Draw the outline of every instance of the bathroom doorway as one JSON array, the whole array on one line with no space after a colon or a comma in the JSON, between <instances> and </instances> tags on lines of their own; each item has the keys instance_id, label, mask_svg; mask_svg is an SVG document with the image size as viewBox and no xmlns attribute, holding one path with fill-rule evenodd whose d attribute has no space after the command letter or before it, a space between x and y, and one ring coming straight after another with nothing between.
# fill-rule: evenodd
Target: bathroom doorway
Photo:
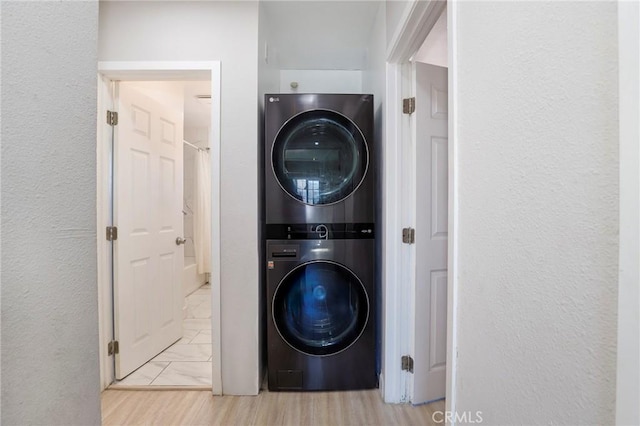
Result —
<instances>
[{"instance_id":1,"label":"bathroom doorway","mask_svg":"<svg viewBox=\"0 0 640 426\"><path fill-rule=\"evenodd\" d=\"M126 385L141 387L194 386L210 388L217 394L221 393L220 334L219 240L211 236L219 235L219 177L220 91L220 62L192 63L118 63L99 63L98 130L98 227L100 236L107 227L120 227L118 239L98 240L100 301L99 311L100 327L101 387ZM122 255L133 245L131 237L143 234L139 229L127 225L127 203L139 206L128 210L133 214L163 216L168 199L174 197L180 205L174 205L169 216L178 216L174 226L160 225L159 232L171 230L171 255L166 248L158 256L157 265L168 264L173 274L153 270L154 279L134 277L129 266L142 264L141 271L145 271L144 262ZM156 167L151 160L149 170L156 169L157 183L150 173L142 176L152 183L129 192L122 190L130 183L134 189L140 180L140 170L145 170L145 161L135 163L136 159L153 158L153 153L146 154L141 147L130 146L130 160L111 145L116 140L115 148L125 147L125 133L130 130L133 140L155 125L152 112L156 108L178 111L177 119L158 117L159 146L173 146L171 155L159 153ZM138 354L134 363L129 362L137 342L155 342L153 353ZM147 337L165 325L178 322L170 336L165 335L161 344ZM123 102L124 93L135 93L137 105L128 109ZM151 297L160 291L152 283L174 285L163 297ZM118 112L119 107L124 115L115 120L100 122L108 111ZM179 190L171 190L166 182L173 182ZM136 279L145 285L132 286ZM146 343L137 346L148 352ZM160 196L147 195L156 191ZM157 303L164 303L165 310Z\"/></svg>"}]
</instances>

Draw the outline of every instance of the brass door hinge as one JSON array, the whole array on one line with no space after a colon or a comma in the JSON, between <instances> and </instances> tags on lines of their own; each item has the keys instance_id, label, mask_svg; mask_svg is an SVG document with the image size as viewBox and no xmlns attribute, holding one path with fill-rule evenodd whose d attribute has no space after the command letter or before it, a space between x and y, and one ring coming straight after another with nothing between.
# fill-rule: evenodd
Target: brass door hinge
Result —
<instances>
[{"instance_id":1,"label":"brass door hinge","mask_svg":"<svg viewBox=\"0 0 640 426\"><path fill-rule=\"evenodd\" d=\"M415 97L410 97L412 98L407 98L403 99L403 113L406 114L411 114L415 112Z\"/></svg>"},{"instance_id":2,"label":"brass door hinge","mask_svg":"<svg viewBox=\"0 0 640 426\"><path fill-rule=\"evenodd\" d=\"M406 244L411 244L415 243L415 229L413 228L403 228L402 231L402 242Z\"/></svg>"},{"instance_id":3,"label":"brass door hinge","mask_svg":"<svg viewBox=\"0 0 640 426\"><path fill-rule=\"evenodd\" d=\"M118 112L114 111L109 111L108 109L106 120L108 125L112 126L116 126L118 123Z\"/></svg>"},{"instance_id":4,"label":"brass door hinge","mask_svg":"<svg viewBox=\"0 0 640 426\"><path fill-rule=\"evenodd\" d=\"M119 345L118 341L115 340L108 343L108 355L110 356L115 354L119 354Z\"/></svg>"},{"instance_id":5,"label":"brass door hinge","mask_svg":"<svg viewBox=\"0 0 640 426\"><path fill-rule=\"evenodd\" d=\"M406 355L401 357L401 361L402 371L408 371L409 373L413 373L414 369L413 370L414 362L414 361L412 357L408 355Z\"/></svg>"},{"instance_id":6,"label":"brass door hinge","mask_svg":"<svg viewBox=\"0 0 640 426\"><path fill-rule=\"evenodd\" d=\"M113 241L117 240L118 232L117 227L113 226L107 226L106 229L106 237L107 241Z\"/></svg>"}]
</instances>

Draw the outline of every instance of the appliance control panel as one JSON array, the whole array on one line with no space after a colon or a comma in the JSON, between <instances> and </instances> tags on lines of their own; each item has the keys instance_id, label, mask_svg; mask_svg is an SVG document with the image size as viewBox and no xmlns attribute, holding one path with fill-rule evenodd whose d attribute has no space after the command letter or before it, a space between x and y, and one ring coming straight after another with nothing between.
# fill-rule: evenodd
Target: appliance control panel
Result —
<instances>
[{"instance_id":1,"label":"appliance control panel","mask_svg":"<svg viewBox=\"0 0 640 426\"><path fill-rule=\"evenodd\" d=\"M375 239L375 227L373 223L337 223L329 224L314 223L310 224L266 224L266 240L297 240L350 239Z\"/></svg>"}]
</instances>

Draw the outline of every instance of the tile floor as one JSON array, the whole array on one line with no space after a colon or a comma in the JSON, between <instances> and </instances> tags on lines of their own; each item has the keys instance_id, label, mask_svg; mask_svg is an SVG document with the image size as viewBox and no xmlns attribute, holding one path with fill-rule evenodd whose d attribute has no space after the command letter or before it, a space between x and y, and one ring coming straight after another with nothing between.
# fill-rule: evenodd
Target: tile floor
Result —
<instances>
[{"instance_id":1,"label":"tile floor","mask_svg":"<svg viewBox=\"0 0 640 426\"><path fill-rule=\"evenodd\" d=\"M186 297L186 308L183 323L183 337L177 342L122 380L113 383L118 386L211 386L212 381L211 348L211 286L206 284Z\"/></svg>"}]
</instances>

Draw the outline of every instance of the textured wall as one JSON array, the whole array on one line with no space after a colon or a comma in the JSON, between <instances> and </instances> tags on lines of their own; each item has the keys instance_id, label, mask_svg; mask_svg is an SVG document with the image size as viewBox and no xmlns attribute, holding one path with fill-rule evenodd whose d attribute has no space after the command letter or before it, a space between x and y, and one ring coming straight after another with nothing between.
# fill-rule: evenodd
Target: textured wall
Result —
<instances>
[{"instance_id":1,"label":"textured wall","mask_svg":"<svg viewBox=\"0 0 640 426\"><path fill-rule=\"evenodd\" d=\"M104 61L221 61L222 86L221 103L221 262L222 380L224 394L257 394L260 385L259 368L258 185L258 160L256 146L258 142L258 64L258 3L253 1L225 1L135 2L100 2L99 60Z\"/></svg>"},{"instance_id":2,"label":"textured wall","mask_svg":"<svg viewBox=\"0 0 640 426\"><path fill-rule=\"evenodd\" d=\"M2 7L2 278L2 394L2 424L40 424L81 425L100 424L96 263L96 174L95 155L96 133L96 78L98 2L3 2Z\"/></svg>"},{"instance_id":3,"label":"textured wall","mask_svg":"<svg viewBox=\"0 0 640 426\"><path fill-rule=\"evenodd\" d=\"M457 26L458 120L459 225L458 328L457 412L481 410L486 424L611 424L614 415L616 351L618 204L617 55L615 2L460 2Z\"/></svg>"}]
</instances>

